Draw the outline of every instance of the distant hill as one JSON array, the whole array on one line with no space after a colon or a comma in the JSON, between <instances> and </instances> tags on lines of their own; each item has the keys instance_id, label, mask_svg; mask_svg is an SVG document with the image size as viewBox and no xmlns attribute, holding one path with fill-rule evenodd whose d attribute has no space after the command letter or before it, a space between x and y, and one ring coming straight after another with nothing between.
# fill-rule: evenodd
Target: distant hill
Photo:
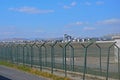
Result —
<instances>
[{"instance_id":1,"label":"distant hill","mask_svg":"<svg viewBox=\"0 0 120 80\"><path fill-rule=\"evenodd\" d=\"M11 41L9 42L14 41L25 41L30 39L22 38L4 38L6 39L1 39L1 41Z\"/></svg>"}]
</instances>

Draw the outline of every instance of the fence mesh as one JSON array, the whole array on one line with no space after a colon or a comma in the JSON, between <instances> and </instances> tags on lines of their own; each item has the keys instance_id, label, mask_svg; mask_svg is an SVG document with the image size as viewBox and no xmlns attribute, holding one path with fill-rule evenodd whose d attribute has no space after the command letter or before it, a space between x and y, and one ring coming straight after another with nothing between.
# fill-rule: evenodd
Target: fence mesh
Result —
<instances>
[{"instance_id":1,"label":"fence mesh","mask_svg":"<svg viewBox=\"0 0 120 80\"><path fill-rule=\"evenodd\" d=\"M44 42L46 43L0 43L0 60L3 61L8 61L18 65L22 65L36 68L42 71L49 72L60 76L69 77L73 79L74 80L120 80L120 55L119 51L120 51L119 47L117 46L115 42L111 42L99 43L96 42L92 43L88 42L84 43L76 42L70 42L62 43L60 42L48 43ZM114 55L116 49L117 51L118 62L115 62L115 57L116 59L115 53Z\"/></svg>"}]
</instances>

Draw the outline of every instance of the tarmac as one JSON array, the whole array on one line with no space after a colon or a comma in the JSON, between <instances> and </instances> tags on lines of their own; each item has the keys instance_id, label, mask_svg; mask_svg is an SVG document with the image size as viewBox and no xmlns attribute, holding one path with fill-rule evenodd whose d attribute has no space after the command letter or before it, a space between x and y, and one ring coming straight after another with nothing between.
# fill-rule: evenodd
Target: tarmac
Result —
<instances>
[{"instance_id":1,"label":"tarmac","mask_svg":"<svg viewBox=\"0 0 120 80\"><path fill-rule=\"evenodd\" d=\"M0 66L0 80L51 80L43 77L42 77L31 74L23 71L18 70L4 66Z\"/></svg>"}]
</instances>

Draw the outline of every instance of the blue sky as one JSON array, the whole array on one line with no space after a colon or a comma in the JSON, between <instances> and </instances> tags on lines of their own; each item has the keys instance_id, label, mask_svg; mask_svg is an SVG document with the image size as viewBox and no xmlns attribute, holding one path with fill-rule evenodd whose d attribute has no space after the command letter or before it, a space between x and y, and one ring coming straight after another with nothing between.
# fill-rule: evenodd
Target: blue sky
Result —
<instances>
[{"instance_id":1,"label":"blue sky","mask_svg":"<svg viewBox=\"0 0 120 80\"><path fill-rule=\"evenodd\" d=\"M71 35L75 37L98 37L107 34L116 33L120 33L120 0L0 0L0 38L50 38L61 37L64 35L62 34L67 34Z\"/></svg>"}]
</instances>

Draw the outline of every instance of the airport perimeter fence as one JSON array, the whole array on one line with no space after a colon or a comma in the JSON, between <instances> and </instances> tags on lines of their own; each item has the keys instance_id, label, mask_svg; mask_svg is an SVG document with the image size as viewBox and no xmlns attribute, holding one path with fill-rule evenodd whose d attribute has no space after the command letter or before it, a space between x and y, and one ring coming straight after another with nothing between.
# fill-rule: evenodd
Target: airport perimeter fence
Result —
<instances>
[{"instance_id":1,"label":"airport perimeter fence","mask_svg":"<svg viewBox=\"0 0 120 80\"><path fill-rule=\"evenodd\" d=\"M94 80L120 80L120 49L116 44L115 42L92 42L70 42L72 41L61 43L63 42L59 42L55 41L57 42L45 42L27 43L0 43L0 60L3 61L8 61L18 65L22 65L31 67L32 68L37 68L41 70L42 71L46 71L60 76L69 77L69 75L73 75L71 76L76 80L90 80L91 77ZM116 57L114 53L116 48L117 50L117 62L115 62L115 59ZM59 73L59 74L57 73L58 71ZM77 77L79 78L75 79Z\"/></svg>"}]
</instances>

